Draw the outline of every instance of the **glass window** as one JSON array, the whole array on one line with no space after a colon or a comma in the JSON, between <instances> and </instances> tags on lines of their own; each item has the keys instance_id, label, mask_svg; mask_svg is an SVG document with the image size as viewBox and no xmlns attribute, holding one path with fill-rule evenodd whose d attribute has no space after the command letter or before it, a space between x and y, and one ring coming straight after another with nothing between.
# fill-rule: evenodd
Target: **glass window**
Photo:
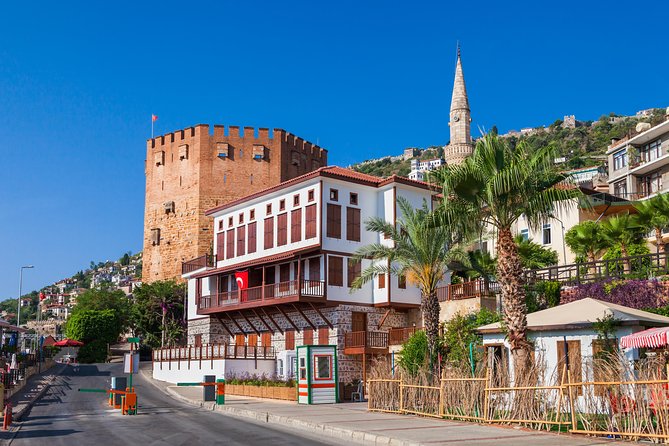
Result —
<instances>
[{"instance_id":1,"label":"glass window","mask_svg":"<svg viewBox=\"0 0 669 446\"><path fill-rule=\"evenodd\" d=\"M613 159L614 171L620 170L621 169L627 165L627 151L626 149L618 152L613 155Z\"/></svg>"},{"instance_id":2,"label":"glass window","mask_svg":"<svg viewBox=\"0 0 669 446\"><path fill-rule=\"evenodd\" d=\"M639 154L641 162L649 162L655 160L661 156L661 140L660 139L653 141L648 144L644 145Z\"/></svg>"},{"instance_id":3,"label":"glass window","mask_svg":"<svg viewBox=\"0 0 669 446\"><path fill-rule=\"evenodd\" d=\"M520 234L524 241L525 240L529 240L529 230L527 229L522 229L520 232Z\"/></svg>"},{"instance_id":4,"label":"glass window","mask_svg":"<svg viewBox=\"0 0 669 446\"><path fill-rule=\"evenodd\" d=\"M551 225L549 224L545 224L543 225L542 234L543 244L546 245L551 244L552 239L551 234Z\"/></svg>"},{"instance_id":5,"label":"glass window","mask_svg":"<svg viewBox=\"0 0 669 446\"><path fill-rule=\"evenodd\" d=\"M615 182L613 185L613 194L616 196L623 198L627 198L627 181L625 180L620 180L622 181Z\"/></svg>"},{"instance_id":6,"label":"glass window","mask_svg":"<svg viewBox=\"0 0 669 446\"><path fill-rule=\"evenodd\" d=\"M332 379L331 360L331 356L322 355L316 355L315 358L316 379Z\"/></svg>"}]
</instances>

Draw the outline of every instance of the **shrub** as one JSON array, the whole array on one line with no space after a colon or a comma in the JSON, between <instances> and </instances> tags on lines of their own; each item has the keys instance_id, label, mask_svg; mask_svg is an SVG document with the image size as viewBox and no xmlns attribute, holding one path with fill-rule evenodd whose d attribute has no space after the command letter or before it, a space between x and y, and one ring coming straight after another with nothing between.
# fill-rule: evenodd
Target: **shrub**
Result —
<instances>
[{"instance_id":1,"label":"shrub","mask_svg":"<svg viewBox=\"0 0 669 446\"><path fill-rule=\"evenodd\" d=\"M399 358L398 363L402 370L411 376L415 376L427 364L428 354L427 336L423 330L420 330L413 334L403 345Z\"/></svg>"},{"instance_id":2,"label":"shrub","mask_svg":"<svg viewBox=\"0 0 669 446\"><path fill-rule=\"evenodd\" d=\"M496 322L500 320L500 315L485 308L481 308L478 312L471 313L467 315L459 314L455 316L444 325L443 345L445 352L445 358L449 363L458 364L469 363L471 368L470 354L469 352L470 344L475 347L482 344L481 338L476 332L476 328L491 323ZM475 349L474 363L476 363L479 355L477 349Z\"/></svg>"},{"instance_id":3,"label":"shrub","mask_svg":"<svg viewBox=\"0 0 669 446\"><path fill-rule=\"evenodd\" d=\"M79 348L77 355L77 361L81 363L96 363L105 362L107 358L107 344L104 340L98 339L99 340L94 340L87 343L83 346Z\"/></svg>"},{"instance_id":4,"label":"shrub","mask_svg":"<svg viewBox=\"0 0 669 446\"><path fill-rule=\"evenodd\" d=\"M625 306L637 309L646 309L657 308L666 305L667 303L657 280L653 279L649 280L635 280L612 280L589 283L580 285L572 289L572 293L564 301L564 303L572 302L578 300L588 297Z\"/></svg>"}]
</instances>

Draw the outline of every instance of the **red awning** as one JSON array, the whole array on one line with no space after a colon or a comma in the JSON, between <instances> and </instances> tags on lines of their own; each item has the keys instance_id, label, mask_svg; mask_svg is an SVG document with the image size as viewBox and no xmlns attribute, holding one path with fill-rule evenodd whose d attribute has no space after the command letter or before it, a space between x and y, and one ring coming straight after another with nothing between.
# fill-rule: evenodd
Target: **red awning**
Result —
<instances>
[{"instance_id":1,"label":"red awning","mask_svg":"<svg viewBox=\"0 0 669 446\"><path fill-rule=\"evenodd\" d=\"M668 337L667 332L669 331L669 327L655 327L657 328L652 328L625 336L620 339L620 345L624 348L653 348L664 347L668 345Z\"/></svg>"}]
</instances>

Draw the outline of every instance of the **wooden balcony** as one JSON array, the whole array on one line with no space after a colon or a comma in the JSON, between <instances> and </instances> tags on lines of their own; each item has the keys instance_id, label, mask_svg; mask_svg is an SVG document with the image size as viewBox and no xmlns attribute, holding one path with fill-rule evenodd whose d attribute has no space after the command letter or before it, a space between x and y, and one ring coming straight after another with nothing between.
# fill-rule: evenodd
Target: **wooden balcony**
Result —
<instances>
[{"instance_id":1,"label":"wooden balcony","mask_svg":"<svg viewBox=\"0 0 669 446\"><path fill-rule=\"evenodd\" d=\"M206 254L186 262L182 262L182 274L187 274L200 269L214 266L214 256L208 255L210 254Z\"/></svg>"},{"instance_id":2,"label":"wooden balcony","mask_svg":"<svg viewBox=\"0 0 669 446\"><path fill-rule=\"evenodd\" d=\"M353 355L360 354L387 354L389 351L389 336L388 332L376 331L358 331L345 333L344 354L349 354Z\"/></svg>"},{"instance_id":3,"label":"wooden balcony","mask_svg":"<svg viewBox=\"0 0 669 446\"><path fill-rule=\"evenodd\" d=\"M440 302L465 299L487 297L494 297L494 295L500 291L499 283L489 280L487 284L481 279L455 284L451 284L437 288L437 297Z\"/></svg>"},{"instance_id":4,"label":"wooden balcony","mask_svg":"<svg viewBox=\"0 0 669 446\"><path fill-rule=\"evenodd\" d=\"M153 362L188 361L189 365L191 361L210 361L222 359L276 359L276 354L274 348L270 346L260 346L217 344L206 344L197 346L191 345L187 346L167 347L153 350Z\"/></svg>"},{"instance_id":5,"label":"wooden balcony","mask_svg":"<svg viewBox=\"0 0 669 446\"><path fill-rule=\"evenodd\" d=\"M197 313L203 315L221 312L233 311L287 303L304 302L318 303L325 301L325 281L305 280L294 280L279 283L247 288L247 289L201 296L197 304Z\"/></svg>"},{"instance_id":6,"label":"wooden balcony","mask_svg":"<svg viewBox=\"0 0 669 446\"><path fill-rule=\"evenodd\" d=\"M404 328L394 328L390 329L389 334L389 345L401 345L405 343L411 336L417 332L422 330L422 328L412 327L408 327Z\"/></svg>"}]
</instances>

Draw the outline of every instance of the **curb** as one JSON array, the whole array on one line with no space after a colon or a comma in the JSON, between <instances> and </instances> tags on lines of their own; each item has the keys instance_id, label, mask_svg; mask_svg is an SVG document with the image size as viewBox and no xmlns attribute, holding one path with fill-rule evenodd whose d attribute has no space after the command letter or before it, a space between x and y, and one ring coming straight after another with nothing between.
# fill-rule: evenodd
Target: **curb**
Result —
<instances>
[{"instance_id":1,"label":"curb","mask_svg":"<svg viewBox=\"0 0 669 446\"><path fill-rule=\"evenodd\" d=\"M203 408L207 410L217 411L232 417L250 419L258 422L289 427L317 434L326 435L332 438L345 440L359 444L374 445L413 446L421 446L421 443L409 441L372 433L301 420L296 418L274 415L268 412L262 412L246 409L242 409L223 405L218 407L215 403L196 401L181 395L169 387L163 387L155 383L150 373L139 372L154 386L175 399L182 401L192 406Z\"/></svg>"}]
</instances>

